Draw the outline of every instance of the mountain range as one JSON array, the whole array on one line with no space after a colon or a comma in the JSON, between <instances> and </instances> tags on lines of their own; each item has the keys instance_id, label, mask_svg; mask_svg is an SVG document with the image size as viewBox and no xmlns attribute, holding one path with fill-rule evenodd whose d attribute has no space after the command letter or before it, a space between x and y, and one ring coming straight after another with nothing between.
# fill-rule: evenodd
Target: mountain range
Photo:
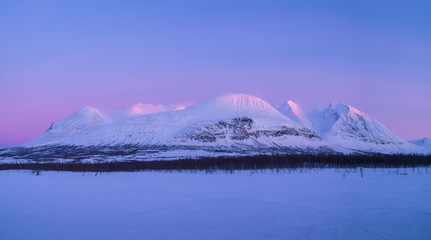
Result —
<instances>
[{"instance_id":1,"label":"mountain range","mask_svg":"<svg viewBox=\"0 0 431 240\"><path fill-rule=\"evenodd\" d=\"M110 159L119 160L118 155L111 153L121 149L120 158L130 159L177 158L207 156L289 153L340 153L353 154L358 153L413 154L431 154L431 144L429 139L407 142L392 132L381 123L355 108L346 104L332 103L326 108L305 112L294 101L289 101L276 108L260 98L243 94L223 94L209 99L184 109L132 116L125 119L116 120L92 107L85 107L67 118L53 123L44 133L20 147L20 151L30 156L35 152L41 153L45 152L54 153L53 149L68 147L83 149L98 149L98 154L90 154L101 158L104 154L102 148L109 152Z\"/></svg>"}]
</instances>

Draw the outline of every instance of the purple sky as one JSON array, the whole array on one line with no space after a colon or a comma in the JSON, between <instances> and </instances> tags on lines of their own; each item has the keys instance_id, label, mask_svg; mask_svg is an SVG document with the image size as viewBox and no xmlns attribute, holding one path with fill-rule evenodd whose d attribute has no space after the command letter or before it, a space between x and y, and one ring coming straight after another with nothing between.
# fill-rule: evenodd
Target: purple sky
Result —
<instances>
[{"instance_id":1,"label":"purple sky","mask_svg":"<svg viewBox=\"0 0 431 240\"><path fill-rule=\"evenodd\" d=\"M406 139L431 137L431 26L430 3L423 1L396 3L392 1L261 1L98 1L29 1L1 0L0 8L0 145L13 145L20 144L42 133L52 122L66 117L83 106L89 105L104 110L120 110L129 108L136 103L169 104L197 102L215 95L231 92L246 93L260 97L275 105L291 99L307 110L327 106L331 101L349 104L377 119L397 134Z\"/></svg>"}]
</instances>

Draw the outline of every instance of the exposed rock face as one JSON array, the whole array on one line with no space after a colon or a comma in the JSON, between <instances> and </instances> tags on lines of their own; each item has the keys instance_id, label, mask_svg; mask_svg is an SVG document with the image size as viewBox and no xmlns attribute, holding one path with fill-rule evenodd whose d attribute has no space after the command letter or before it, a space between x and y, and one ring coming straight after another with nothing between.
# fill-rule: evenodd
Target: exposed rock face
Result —
<instances>
[{"instance_id":1,"label":"exposed rock face","mask_svg":"<svg viewBox=\"0 0 431 240\"><path fill-rule=\"evenodd\" d=\"M187 139L205 142L215 142L219 139L244 140L252 138L256 139L261 137L276 138L284 136L301 136L310 139L321 140L317 133L305 128L294 128L285 126L281 126L277 129L271 130L260 130L255 128L253 118L243 117L241 118L235 118L228 121L218 121L217 123L205 125L201 127L192 129L185 134L183 138Z\"/></svg>"}]
</instances>

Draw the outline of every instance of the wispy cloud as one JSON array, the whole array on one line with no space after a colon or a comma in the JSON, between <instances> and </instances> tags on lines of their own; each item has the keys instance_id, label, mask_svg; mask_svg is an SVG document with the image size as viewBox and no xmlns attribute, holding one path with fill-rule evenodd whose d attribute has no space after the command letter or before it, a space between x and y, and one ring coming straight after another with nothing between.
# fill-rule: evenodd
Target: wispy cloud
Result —
<instances>
[{"instance_id":1,"label":"wispy cloud","mask_svg":"<svg viewBox=\"0 0 431 240\"><path fill-rule=\"evenodd\" d=\"M137 103L127 110L127 113L130 115L135 116L147 114L169 111L176 111L184 109L190 105L191 104L175 104L167 105L157 104L141 103Z\"/></svg>"}]
</instances>

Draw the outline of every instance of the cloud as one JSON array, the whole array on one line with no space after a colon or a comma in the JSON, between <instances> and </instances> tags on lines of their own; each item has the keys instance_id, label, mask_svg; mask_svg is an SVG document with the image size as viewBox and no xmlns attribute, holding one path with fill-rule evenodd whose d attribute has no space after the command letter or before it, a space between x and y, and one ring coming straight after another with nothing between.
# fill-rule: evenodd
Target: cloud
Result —
<instances>
[{"instance_id":1,"label":"cloud","mask_svg":"<svg viewBox=\"0 0 431 240\"><path fill-rule=\"evenodd\" d=\"M182 104L174 105L163 105L159 104L153 105L155 104L142 103L138 103L129 108L127 112L131 115L135 116L155 113L169 111L174 111L181 110L186 108L186 105Z\"/></svg>"},{"instance_id":2,"label":"cloud","mask_svg":"<svg viewBox=\"0 0 431 240\"><path fill-rule=\"evenodd\" d=\"M174 109L172 110L175 111L182 110L186 108L185 106L180 105L178 106Z\"/></svg>"}]
</instances>

